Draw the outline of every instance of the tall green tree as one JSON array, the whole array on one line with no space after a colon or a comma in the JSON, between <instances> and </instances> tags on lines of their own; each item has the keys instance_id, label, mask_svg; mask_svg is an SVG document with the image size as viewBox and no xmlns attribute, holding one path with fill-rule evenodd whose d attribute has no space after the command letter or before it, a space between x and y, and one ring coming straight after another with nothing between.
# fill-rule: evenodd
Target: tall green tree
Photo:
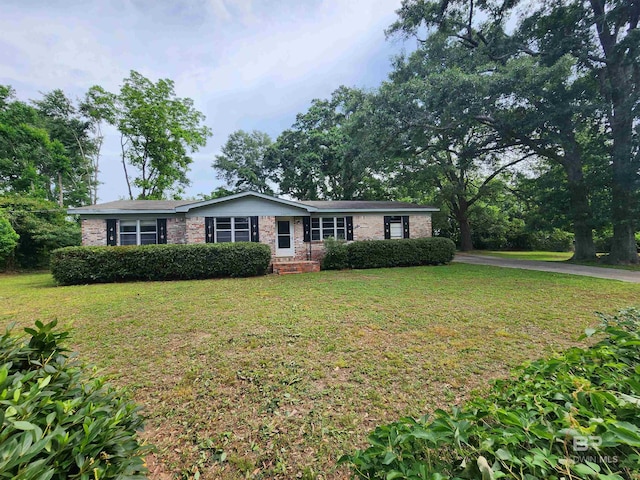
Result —
<instances>
[{"instance_id":1,"label":"tall green tree","mask_svg":"<svg viewBox=\"0 0 640 480\"><path fill-rule=\"evenodd\" d=\"M519 145L511 140L505 141L490 128L477 122L468 112L474 105L485 100L486 93L475 77L443 67L438 55L427 55L419 59L415 57L404 62L399 59L391 80L384 84L376 96L373 127L369 131L378 142L377 150L384 152L392 161L386 163L391 183L414 187L411 196L419 197L435 187L440 201L444 203L458 226L461 249L466 251L474 248L469 214L471 208L488 194L493 180L530 156L516 149Z\"/></svg>"},{"instance_id":2,"label":"tall green tree","mask_svg":"<svg viewBox=\"0 0 640 480\"><path fill-rule=\"evenodd\" d=\"M63 188L60 177L68 172L69 161L63 144L58 140L52 140L41 115L33 106L15 99L15 93L10 87L0 86L0 192L14 193L58 201Z\"/></svg>"},{"instance_id":3,"label":"tall green tree","mask_svg":"<svg viewBox=\"0 0 640 480\"><path fill-rule=\"evenodd\" d=\"M88 125L92 135L94 147L90 153L91 170L92 174L91 187L91 198L90 203L95 204L98 200L98 189L99 183L98 176L100 169L101 150L104 142L103 125L107 123L115 124L115 108L116 96L99 86L92 86L87 92L80 105L79 109L82 114L88 121Z\"/></svg>"},{"instance_id":4,"label":"tall green tree","mask_svg":"<svg viewBox=\"0 0 640 480\"><path fill-rule=\"evenodd\" d=\"M274 193L268 182L270 175L266 162L266 155L272 142L268 134L258 131L246 132L241 130L232 133L223 147L221 154L216 156L212 166L218 172L220 176L233 191L240 191L251 190L267 194Z\"/></svg>"},{"instance_id":5,"label":"tall green tree","mask_svg":"<svg viewBox=\"0 0 640 480\"><path fill-rule=\"evenodd\" d=\"M637 135L634 138L634 128L637 123L640 75L639 64L640 46L638 24L640 6L636 0L562 0L527 4L526 13L513 35L506 35L503 26L506 20L523 2L474 1L452 0L433 1L423 0L404 0L398 13L399 18L388 31L415 35L421 31L436 28L442 33L458 40L467 48L483 52L491 60L500 63L512 58L531 57L543 66L550 67L570 56L574 64L572 76L597 78L598 97L586 89L579 100L585 104L595 105L604 113L610 145L609 158L612 171L612 216L614 239L610 260L617 263L638 263L634 234L637 216L639 155Z\"/></svg>"},{"instance_id":6,"label":"tall green tree","mask_svg":"<svg viewBox=\"0 0 640 480\"><path fill-rule=\"evenodd\" d=\"M55 177L56 188L58 197L57 201L60 206L67 205L79 206L91 203L91 192L95 189L96 173L91 158L94 154L96 148L95 139L91 136L90 122L82 117L78 109L62 90L58 89L44 94L42 98L33 102L52 141L57 142L58 150L52 158L48 174Z\"/></svg>"},{"instance_id":7,"label":"tall green tree","mask_svg":"<svg viewBox=\"0 0 640 480\"><path fill-rule=\"evenodd\" d=\"M203 124L205 116L193 107L193 99L176 97L174 86L174 82L168 79L161 79L154 83L136 71L132 71L124 81L119 93L113 97L113 111L100 114L99 118L104 118L117 127L121 135L121 159L130 199L134 198L134 188L139 189L137 199L164 199L171 191L175 194L180 192L183 187L188 185L187 171L193 160L189 155L206 145L207 138L211 135L211 130ZM109 107L109 98L103 95L99 95L105 107Z\"/></svg>"},{"instance_id":8,"label":"tall green tree","mask_svg":"<svg viewBox=\"0 0 640 480\"><path fill-rule=\"evenodd\" d=\"M342 86L332 93L331 98L326 100L315 99L307 112L298 115L292 127L281 134L268 153L267 166L272 172L281 193L308 200L319 199L337 200L342 199L374 199L386 196L381 179L376 176L378 159L376 152L366 147L364 134L368 101L368 94L361 90Z\"/></svg>"}]
</instances>

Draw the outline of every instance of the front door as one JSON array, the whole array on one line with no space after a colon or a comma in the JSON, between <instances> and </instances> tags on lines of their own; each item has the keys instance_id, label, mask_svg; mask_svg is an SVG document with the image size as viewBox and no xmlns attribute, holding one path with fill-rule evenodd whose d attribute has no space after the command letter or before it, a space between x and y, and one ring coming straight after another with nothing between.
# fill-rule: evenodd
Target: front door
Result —
<instances>
[{"instance_id":1,"label":"front door","mask_svg":"<svg viewBox=\"0 0 640 480\"><path fill-rule=\"evenodd\" d=\"M294 247L293 226L293 222L291 218L276 218L276 256L288 256L293 257L295 254Z\"/></svg>"}]
</instances>

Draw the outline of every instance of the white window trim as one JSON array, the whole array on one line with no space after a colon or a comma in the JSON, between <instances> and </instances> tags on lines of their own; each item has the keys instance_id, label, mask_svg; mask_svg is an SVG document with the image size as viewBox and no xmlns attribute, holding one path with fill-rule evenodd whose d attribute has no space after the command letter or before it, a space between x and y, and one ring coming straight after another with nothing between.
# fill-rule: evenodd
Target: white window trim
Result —
<instances>
[{"instance_id":1,"label":"white window trim","mask_svg":"<svg viewBox=\"0 0 640 480\"><path fill-rule=\"evenodd\" d=\"M145 220L137 219L135 220L119 220L118 225L118 245L122 246L121 237L123 233L121 229L123 225L132 225L135 221L136 233L136 241L135 246L141 246L141 221L147 222L151 223L153 221L155 225L155 232L156 240L154 244L158 244L158 233L157 220ZM125 235L132 235L134 232L125 232ZM144 232L147 233L152 233L150 232Z\"/></svg>"},{"instance_id":2,"label":"white window trim","mask_svg":"<svg viewBox=\"0 0 640 480\"><path fill-rule=\"evenodd\" d=\"M331 235L334 239L338 239L338 228L344 230L344 238L339 240L345 240L347 237L347 224L346 217L312 217L310 221L310 233L312 241L322 241L325 239L323 234L325 230L329 230L323 227L323 219L333 219L333 235ZM319 223L319 227L314 229L313 224L313 220L317 219ZM337 227L338 219L343 219L343 227ZM319 233L319 239L313 240L314 234L313 236L314 231Z\"/></svg>"},{"instance_id":3,"label":"white window trim","mask_svg":"<svg viewBox=\"0 0 640 480\"><path fill-rule=\"evenodd\" d=\"M236 238L235 218L246 218L248 227L245 229L239 229L236 231L243 232L247 232L249 236L248 235L248 240L240 240L243 241L251 241L251 217L247 217L241 216L235 217L213 217L214 223L214 243L237 243ZM231 232L231 242L218 242L218 237L217 235L219 231L226 232ZM218 218L230 218L231 229L220 229L218 226Z\"/></svg>"},{"instance_id":4,"label":"white window trim","mask_svg":"<svg viewBox=\"0 0 640 480\"><path fill-rule=\"evenodd\" d=\"M390 237L389 238L393 240L402 239L404 238L404 222L402 216L393 216L390 218L399 218L399 220L389 220L389 233ZM393 236L393 232L392 225L400 225L399 236Z\"/></svg>"}]
</instances>

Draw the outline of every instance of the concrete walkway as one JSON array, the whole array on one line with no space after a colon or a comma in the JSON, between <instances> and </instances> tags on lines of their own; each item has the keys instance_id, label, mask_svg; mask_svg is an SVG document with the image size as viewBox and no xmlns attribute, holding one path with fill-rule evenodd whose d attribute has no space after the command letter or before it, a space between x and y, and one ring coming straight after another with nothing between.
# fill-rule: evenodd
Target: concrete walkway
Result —
<instances>
[{"instance_id":1,"label":"concrete walkway","mask_svg":"<svg viewBox=\"0 0 640 480\"><path fill-rule=\"evenodd\" d=\"M640 283L640 271L632 271L601 267L596 267L576 265L564 262L552 262L510 259L480 255L457 253L454 259L454 262L464 263L478 265L486 265L500 267L513 268L578 275L636 283Z\"/></svg>"}]
</instances>

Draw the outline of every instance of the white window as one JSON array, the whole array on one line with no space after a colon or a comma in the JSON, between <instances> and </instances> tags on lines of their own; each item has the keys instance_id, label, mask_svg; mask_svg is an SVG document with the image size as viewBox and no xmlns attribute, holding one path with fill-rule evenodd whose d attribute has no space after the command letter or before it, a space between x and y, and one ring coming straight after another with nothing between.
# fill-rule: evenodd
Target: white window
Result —
<instances>
[{"instance_id":1,"label":"white window","mask_svg":"<svg viewBox=\"0 0 640 480\"><path fill-rule=\"evenodd\" d=\"M404 235L403 234L403 224L401 216L392 216L389 221L390 233L390 239L402 239Z\"/></svg>"},{"instance_id":2,"label":"white window","mask_svg":"<svg viewBox=\"0 0 640 480\"><path fill-rule=\"evenodd\" d=\"M157 244L157 222L154 220L129 220L123 221L121 220L119 225L120 241L120 245L138 245Z\"/></svg>"},{"instance_id":3,"label":"white window","mask_svg":"<svg viewBox=\"0 0 640 480\"><path fill-rule=\"evenodd\" d=\"M324 239L331 237L342 240L346 239L345 228L346 223L345 221L345 217L320 217L320 218L311 218L311 239L312 241Z\"/></svg>"},{"instance_id":4,"label":"white window","mask_svg":"<svg viewBox=\"0 0 640 480\"><path fill-rule=\"evenodd\" d=\"M236 242L248 242L251 240L250 229L250 217L215 217L214 219L215 243Z\"/></svg>"}]
</instances>

